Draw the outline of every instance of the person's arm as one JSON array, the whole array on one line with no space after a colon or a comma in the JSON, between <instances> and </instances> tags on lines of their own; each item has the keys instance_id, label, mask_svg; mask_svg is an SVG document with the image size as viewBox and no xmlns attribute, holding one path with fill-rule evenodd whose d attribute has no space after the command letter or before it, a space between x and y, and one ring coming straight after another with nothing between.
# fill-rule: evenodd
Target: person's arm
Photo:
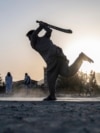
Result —
<instances>
[{"instance_id":1,"label":"person's arm","mask_svg":"<svg viewBox=\"0 0 100 133\"><path fill-rule=\"evenodd\" d=\"M31 40L31 44L34 48L35 43L37 42L37 38L39 33L43 28L40 24L39 27L32 33Z\"/></svg>"},{"instance_id":2,"label":"person's arm","mask_svg":"<svg viewBox=\"0 0 100 133\"><path fill-rule=\"evenodd\" d=\"M52 30L47 26L46 25L46 24L41 22L39 25L39 27L32 33L31 40L31 45L34 49L35 47L35 45L37 41L39 32L44 29L46 32L44 36L48 38L52 37L51 36L51 34Z\"/></svg>"},{"instance_id":3,"label":"person's arm","mask_svg":"<svg viewBox=\"0 0 100 133\"><path fill-rule=\"evenodd\" d=\"M39 24L39 27L35 30L33 32L30 39L32 48L35 48L35 46L37 42L39 32L43 29Z\"/></svg>"},{"instance_id":4,"label":"person's arm","mask_svg":"<svg viewBox=\"0 0 100 133\"><path fill-rule=\"evenodd\" d=\"M44 28L46 32L44 36L48 38L52 37L51 36L52 31L48 26L44 26Z\"/></svg>"},{"instance_id":5,"label":"person's arm","mask_svg":"<svg viewBox=\"0 0 100 133\"><path fill-rule=\"evenodd\" d=\"M41 25L41 26L46 32L44 36L48 38L52 37L51 36L52 31L47 23L46 23L42 21L35 21Z\"/></svg>"},{"instance_id":6,"label":"person's arm","mask_svg":"<svg viewBox=\"0 0 100 133\"><path fill-rule=\"evenodd\" d=\"M25 75L24 79L24 83L25 85L27 81L27 77Z\"/></svg>"},{"instance_id":7,"label":"person's arm","mask_svg":"<svg viewBox=\"0 0 100 133\"><path fill-rule=\"evenodd\" d=\"M52 37L51 36L52 31L49 27L48 24L41 21L39 22L40 24L46 32L44 36L48 38Z\"/></svg>"}]
</instances>

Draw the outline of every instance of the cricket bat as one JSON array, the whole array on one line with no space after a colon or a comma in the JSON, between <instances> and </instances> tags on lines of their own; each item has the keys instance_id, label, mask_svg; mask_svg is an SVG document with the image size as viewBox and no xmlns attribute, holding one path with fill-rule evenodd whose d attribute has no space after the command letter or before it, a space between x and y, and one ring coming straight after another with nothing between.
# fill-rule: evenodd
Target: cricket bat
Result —
<instances>
[{"instance_id":1,"label":"cricket bat","mask_svg":"<svg viewBox=\"0 0 100 133\"><path fill-rule=\"evenodd\" d=\"M51 28L65 33L70 33L71 35L72 31L73 30L67 29L66 29L59 27L46 23L42 21L35 21L38 23L43 23L50 27Z\"/></svg>"}]
</instances>

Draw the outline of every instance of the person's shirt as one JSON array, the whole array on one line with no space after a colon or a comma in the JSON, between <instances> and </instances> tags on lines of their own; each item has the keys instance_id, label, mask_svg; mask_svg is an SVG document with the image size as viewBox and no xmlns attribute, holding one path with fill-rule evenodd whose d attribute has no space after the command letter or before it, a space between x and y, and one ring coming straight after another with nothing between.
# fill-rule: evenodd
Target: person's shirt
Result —
<instances>
[{"instance_id":1,"label":"person's shirt","mask_svg":"<svg viewBox=\"0 0 100 133\"><path fill-rule=\"evenodd\" d=\"M24 82L26 85L30 84L31 80L29 75L25 75Z\"/></svg>"},{"instance_id":2,"label":"person's shirt","mask_svg":"<svg viewBox=\"0 0 100 133\"><path fill-rule=\"evenodd\" d=\"M48 63L49 59L55 57L56 56L57 48L53 43L51 40L46 37L40 37L37 41L37 43L35 49L37 51L38 51L45 61Z\"/></svg>"},{"instance_id":3,"label":"person's shirt","mask_svg":"<svg viewBox=\"0 0 100 133\"><path fill-rule=\"evenodd\" d=\"M5 78L6 86L8 84L12 84L12 79L13 81L12 76L8 76L8 74Z\"/></svg>"}]
</instances>

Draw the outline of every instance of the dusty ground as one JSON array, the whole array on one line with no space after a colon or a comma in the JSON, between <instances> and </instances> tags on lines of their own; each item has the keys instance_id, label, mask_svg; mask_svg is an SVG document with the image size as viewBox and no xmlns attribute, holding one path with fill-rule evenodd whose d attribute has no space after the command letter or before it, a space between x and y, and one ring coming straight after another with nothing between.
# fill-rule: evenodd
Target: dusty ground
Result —
<instances>
[{"instance_id":1,"label":"dusty ground","mask_svg":"<svg viewBox=\"0 0 100 133\"><path fill-rule=\"evenodd\" d=\"M76 101L0 101L0 133L100 133L100 102L95 101L91 101L87 102L86 101L82 102Z\"/></svg>"}]
</instances>

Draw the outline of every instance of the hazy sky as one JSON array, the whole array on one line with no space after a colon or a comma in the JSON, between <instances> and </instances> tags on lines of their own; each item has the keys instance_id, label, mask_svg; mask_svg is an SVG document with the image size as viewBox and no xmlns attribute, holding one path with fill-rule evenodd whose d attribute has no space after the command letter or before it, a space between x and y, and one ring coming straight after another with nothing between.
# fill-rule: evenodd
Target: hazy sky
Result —
<instances>
[{"instance_id":1,"label":"hazy sky","mask_svg":"<svg viewBox=\"0 0 100 133\"><path fill-rule=\"evenodd\" d=\"M0 72L3 78L4 78L7 72L9 71L12 73L14 80L19 80L24 78L24 74L26 71L30 75L32 79L39 80L43 78L43 67L47 65L45 63L43 60L40 55L31 48L30 43L28 39L25 35L30 29L34 29L38 27L36 20L41 20L60 27L72 29L73 30L73 34L67 34L57 31L54 30L52 35L52 39L54 43L62 48L70 61L70 65L72 63L81 51L83 51L95 61L96 62L92 65L85 63L84 64L81 69L84 69L84 71L89 71L87 70L93 69L98 72L100 72L100 58L99 60L100 52L100 0L0 0Z\"/></svg>"}]
</instances>

